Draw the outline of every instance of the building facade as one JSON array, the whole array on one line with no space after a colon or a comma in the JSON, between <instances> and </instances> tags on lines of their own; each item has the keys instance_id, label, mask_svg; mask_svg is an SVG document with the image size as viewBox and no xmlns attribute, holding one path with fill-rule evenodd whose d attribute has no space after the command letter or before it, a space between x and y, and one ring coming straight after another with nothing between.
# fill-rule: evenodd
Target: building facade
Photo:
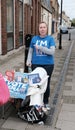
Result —
<instances>
[{"instance_id":1,"label":"building facade","mask_svg":"<svg viewBox=\"0 0 75 130\"><path fill-rule=\"evenodd\" d=\"M0 28L1 26L0 31L0 54L3 55L8 54L6 53L14 49L17 49L25 44L25 35L28 34L38 34L38 24L41 20L41 5L40 0L0 0Z\"/></svg>"},{"instance_id":2,"label":"building facade","mask_svg":"<svg viewBox=\"0 0 75 130\"><path fill-rule=\"evenodd\" d=\"M71 23L70 18L66 15L65 11L62 11L62 26L64 26L71 27Z\"/></svg>"},{"instance_id":3,"label":"building facade","mask_svg":"<svg viewBox=\"0 0 75 130\"><path fill-rule=\"evenodd\" d=\"M50 0L41 0L41 21L45 21L47 23L48 27L48 34L50 34L51 36L52 24L52 9L50 4Z\"/></svg>"},{"instance_id":4,"label":"building facade","mask_svg":"<svg viewBox=\"0 0 75 130\"><path fill-rule=\"evenodd\" d=\"M25 39L25 37L27 34L36 35L38 34L38 26L39 22L44 21L48 24L48 34L52 34L53 26L52 22L53 18L51 3L49 2L52 0L0 0L0 55L5 55L10 51L14 51L12 50L17 49L26 44ZM55 15L56 17L56 14Z\"/></svg>"},{"instance_id":5,"label":"building facade","mask_svg":"<svg viewBox=\"0 0 75 130\"><path fill-rule=\"evenodd\" d=\"M52 34L57 32L58 23L59 13L59 5L58 0L50 0L50 1L52 8Z\"/></svg>"},{"instance_id":6,"label":"building facade","mask_svg":"<svg viewBox=\"0 0 75 130\"><path fill-rule=\"evenodd\" d=\"M23 22L23 0L17 1L19 0L0 0L0 10L1 14L0 12L1 16L0 19L1 29L0 34L1 32L0 47L0 54L4 55L9 51L14 50L12 49L16 49L23 45L23 25L24 27Z\"/></svg>"}]
</instances>

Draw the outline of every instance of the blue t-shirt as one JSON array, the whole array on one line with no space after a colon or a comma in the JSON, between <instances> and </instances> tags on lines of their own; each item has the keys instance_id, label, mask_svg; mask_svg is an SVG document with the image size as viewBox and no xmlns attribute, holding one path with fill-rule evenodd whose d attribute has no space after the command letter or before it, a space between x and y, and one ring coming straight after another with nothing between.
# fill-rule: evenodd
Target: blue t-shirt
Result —
<instances>
[{"instance_id":1,"label":"blue t-shirt","mask_svg":"<svg viewBox=\"0 0 75 130\"><path fill-rule=\"evenodd\" d=\"M38 49L37 48L36 50L34 45L38 45L49 48L52 46L55 46L55 42L53 37L49 35L45 36L47 37L42 38L39 36L34 36L31 41L30 47L33 48L32 60L32 64L45 65L55 64L54 63L54 59L53 55L50 55L46 54Z\"/></svg>"}]
</instances>

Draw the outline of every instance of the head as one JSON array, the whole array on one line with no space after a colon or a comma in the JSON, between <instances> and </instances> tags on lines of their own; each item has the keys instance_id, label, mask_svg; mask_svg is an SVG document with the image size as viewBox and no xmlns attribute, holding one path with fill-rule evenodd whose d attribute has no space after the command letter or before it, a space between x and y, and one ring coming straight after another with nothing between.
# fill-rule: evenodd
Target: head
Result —
<instances>
[{"instance_id":1,"label":"head","mask_svg":"<svg viewBox=\"0 0 75 130\"><path fill-rule=\"evenodd\" d=\"M48 31L48 27L46 23L45 22L41 22L39 25L39 34L41 37L45 37L47 35Z\"/></svg>"}]
</instances>

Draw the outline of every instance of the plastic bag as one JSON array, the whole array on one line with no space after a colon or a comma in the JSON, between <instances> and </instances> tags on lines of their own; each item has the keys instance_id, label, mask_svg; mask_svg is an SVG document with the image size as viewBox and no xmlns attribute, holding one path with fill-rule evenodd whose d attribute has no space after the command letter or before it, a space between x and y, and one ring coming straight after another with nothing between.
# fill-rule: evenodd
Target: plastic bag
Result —
<instances>
[{"instance_id":1,"label":"plastic bag","mask_svg":"<svg viewBox=\"0 0 75 130\"><path fill-rule=\"evenodd\" d=\"M21 107L19 110L18 114L19 118L20 118L30 123L37 123L41 121L45 122L43 121L45 121L47 116L42 109L42 107L36 106L28 106L24 107Z\"/></svg>"},{"instance_id":2,"label":"plastic bag","mask_svg":"<svg viewBox=\"0 0 75 130\"><path fill-rule=\"evenodd\" d=\"M0 106L8 102L10 95L8 87L6 84L6 83L1 73L0 74Z\"/></svg>"}]
</instances>

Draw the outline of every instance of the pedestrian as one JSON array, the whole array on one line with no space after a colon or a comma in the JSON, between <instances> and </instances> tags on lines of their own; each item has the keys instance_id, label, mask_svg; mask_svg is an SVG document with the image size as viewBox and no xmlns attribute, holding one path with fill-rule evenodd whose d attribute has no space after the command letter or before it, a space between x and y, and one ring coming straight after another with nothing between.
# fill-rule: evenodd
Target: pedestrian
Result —
<instances>
[{"instance_id":1,"label":"pedestrian","mask_svg":"<svg viewBox=\"0 0 75 130\"><path fill-rule=\"evenodd\" d=\"M44 97L43 101L44 99L44 105L46 109L47 107L47 110L50 110L49 102L50 92L50 83L51 77L54 67L54 57L55 47L55 43L54 38L50 35L48 35L48 27L46 23L45 22L41 22L39 25L39 35L34 36L31 41L29 50L27 60L26 65L32 67L32 71L33 70L37 67L42 67L46 70L48 75L49 75L47 86L46 92L44 93Z\"/></svg>"}]
</instances>

